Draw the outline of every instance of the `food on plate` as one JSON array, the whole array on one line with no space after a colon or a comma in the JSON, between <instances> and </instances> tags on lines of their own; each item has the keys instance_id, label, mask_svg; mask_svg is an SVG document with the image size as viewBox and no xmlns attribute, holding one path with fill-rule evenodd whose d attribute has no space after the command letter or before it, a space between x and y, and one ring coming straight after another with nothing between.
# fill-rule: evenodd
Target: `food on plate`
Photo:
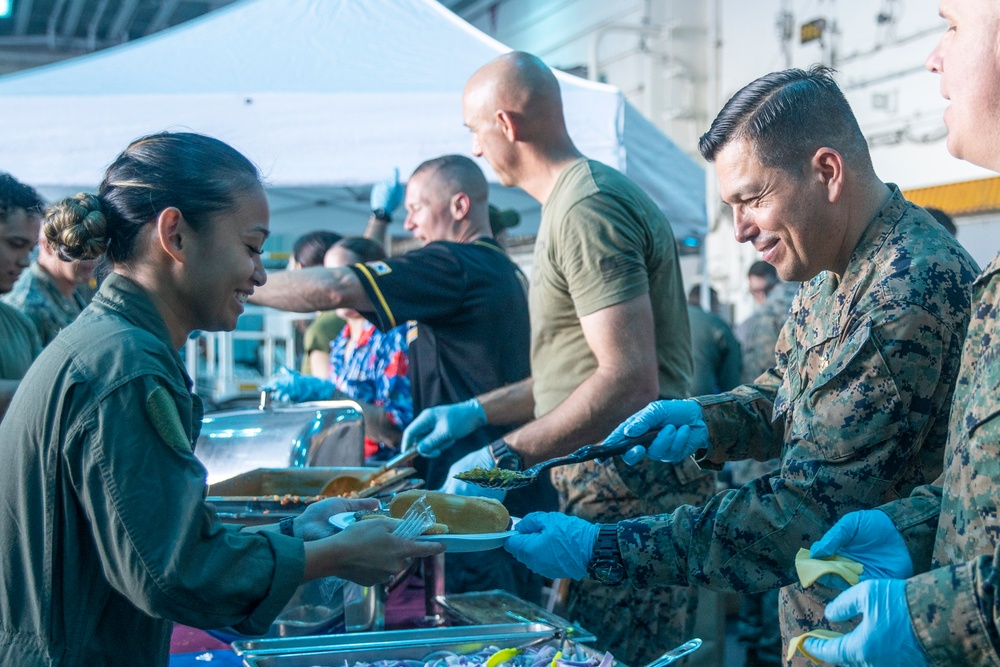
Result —
<instances>
[{"instance_id":1,"label":"food on plate","mask_svg":"<svg viewBox=\"0 0 1000 667\"><path fill-rule=\"evenodd\" d=\"M501 532L507 530L510 524L510 516L506 508L498 501L490 498L470 497L434 491L418 490L411 490L398 493L389 504L390 515L395 518L402 518L411 505L423 496L432 510L437 522L446 525L450 534L476 534Z\"/></svg>"}]
</instances>

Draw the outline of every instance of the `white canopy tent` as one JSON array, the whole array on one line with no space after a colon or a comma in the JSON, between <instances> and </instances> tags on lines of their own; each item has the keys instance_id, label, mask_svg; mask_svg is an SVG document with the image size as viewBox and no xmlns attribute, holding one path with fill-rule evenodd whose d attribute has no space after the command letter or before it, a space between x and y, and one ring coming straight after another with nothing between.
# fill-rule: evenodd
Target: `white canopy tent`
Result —
<instances>
[{"instance_id":1,"label":"white canopy tent","mask_svg":"<svg viewBox=\"0 0 1000 667\"><path fill-rule=\"evenodd\" d=\"M423 160L446 153L470 153L471 138L461 121L461 92L470 73L508 48L463 22L433 0L244 0L153 36L88 56L0 78L0 167L52 197L95 188L106 165L135 137L164 130L190 130L216 136L239 148L260 166L267 180L274 232L290 236L321 227L359 234L367 218L368 187L399 168L403 179ZM583 153L624 171L648 191L667 214L678 238L705 235L704 171L625 101L619 89L559 73L570 134ZM537 230L538 206L521 191L493 185L493 202L522 211L521 235ZM497 179L484 161L480 161L492 184Z\"/></svg>"}]
</instances>

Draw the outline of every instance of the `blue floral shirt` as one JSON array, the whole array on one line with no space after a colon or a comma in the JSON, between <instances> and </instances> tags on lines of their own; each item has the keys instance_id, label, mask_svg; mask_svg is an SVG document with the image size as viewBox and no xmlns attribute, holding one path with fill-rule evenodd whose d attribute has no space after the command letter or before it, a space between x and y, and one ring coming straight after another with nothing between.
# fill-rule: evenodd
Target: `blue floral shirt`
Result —
<instances>
[{"instance_id":1,"label":"blue floral shirt","mask_svg":"<svg viewBox=\"0 0 1000 667\"><path fill-rule=\"evenodd\" d=\"M345 352L350 340L350 330L346 325L331 343L329 380L335 384L336 388L354 400L372 404L383 408L390 422L402 430L412 421L414 415L408 370L409 366L405 324L383 333L369 322L349 358L345 358ZM385 447L366 438L365 457L371 456Z\"/></svg>"}]
</instances>

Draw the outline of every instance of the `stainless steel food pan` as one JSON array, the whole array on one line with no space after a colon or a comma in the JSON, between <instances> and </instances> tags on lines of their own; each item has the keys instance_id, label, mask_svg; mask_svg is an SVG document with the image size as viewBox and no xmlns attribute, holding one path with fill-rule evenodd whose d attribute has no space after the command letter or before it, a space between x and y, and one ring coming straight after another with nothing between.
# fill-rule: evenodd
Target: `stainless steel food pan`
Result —
<instances>
[{"instance_id":1,"label":"stainless steel food pan","mask_svg":"<svg viewBox=\"0 0 1000 667\"><path fill-rule=\"evenodd\" d=\"M549 635L552 630L552 626L536 623L429 628L276 639L254 639L235 642L231 645L236 653L245 657L252 655L256 656L357 650L411 648L415 646L423 647L435 643L480 643L484 646L499 643L522 643Z\"/></svg>"},{"instance_id":2,"label":"stainless steel food pan","mask_svg":"<svg viewBox=\"0 0 1000 667\"><path fill-rule=\"evenodd\" d=\"M438 596L438 601L452 617L469 625L488 625L508 623L542 623L561 628L572 628L570 638L578 643L591 643L597 640L591 632L533 603L521 599L505 590L495 590Z\"/></svg>"},{"instance_id":3,"label":"stainless steel food pan","mask_svg":"<svg viewBox=\"0 0 1000 667\"><path fill-rule=\"evenodd\" d=\"M362 663L372 663L385 660L422 660L430 653L440 651L450 651L460 654L474 653L490 646L496 646L501 649L519 646L530 639L531 634L526 634L500 642L497 637L485 637L454 640L423 640L405 645L381 646L371 646L323 651L267 655L243 655L244 664L248 667L342 667ZM564 649L586 657L599 660L604 654L586 646L566 641ZM625 667L622 663L612 661L612 667ZM541 636L545 636L551 630L547 629ZM551 640L554 646L558 640Z\"/></svg>"}]
</instances>

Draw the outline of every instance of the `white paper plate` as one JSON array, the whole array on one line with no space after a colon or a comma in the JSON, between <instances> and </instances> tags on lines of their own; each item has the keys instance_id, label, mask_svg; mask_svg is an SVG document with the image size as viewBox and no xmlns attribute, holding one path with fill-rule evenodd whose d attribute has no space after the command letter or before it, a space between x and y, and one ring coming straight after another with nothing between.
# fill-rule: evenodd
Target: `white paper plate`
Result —
<instances>
[{"instance_id":1,"label":"white paper plate","mask_svg":"<svg viewBox=\"0 0 1000 667\"><path fill-rule=\"evenodd\" d=\"M510 536L517 533L513 529L503 532L495 533L473 534L422 535L415 539L422 541L431 541L440 543L445 545L448 552L474 552L490 550L500 548ZM343 529L355 522L354 512L346 512L332 515L328 521L336 528ZM511 517L512 528L521 518Z\"/></svg>"}]
</instances>

